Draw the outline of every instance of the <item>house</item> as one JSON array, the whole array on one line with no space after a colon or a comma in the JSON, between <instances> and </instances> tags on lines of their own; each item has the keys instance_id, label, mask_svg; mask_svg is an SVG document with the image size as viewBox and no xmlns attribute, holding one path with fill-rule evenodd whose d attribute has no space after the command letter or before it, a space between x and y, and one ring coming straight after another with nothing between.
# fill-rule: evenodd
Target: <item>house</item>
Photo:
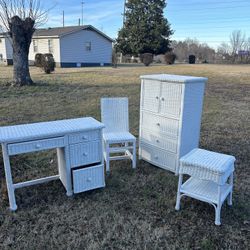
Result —
<instances>
[{"instance_id":1,"label":"house","mask_svg":"<svg viewBox=\"0 0 250 250\"><path fill-rule=\"evenodd\" d=\"M7 33L4 33L0 34L0 64L11 65L13 64L12 55L12 48L11 41L7 35Z\"/></svg>"},{"instance_id":2,"label":"house","mask_svg":"<svg viewBox=\"0 0 250 250\"><path fill-rule=\"evenodd\" d=\"M90 25L85 25L83 26L76 26L60 27L41 29L37 29L33 35L32 41L30 46L29 57L30 64L34 64L35 56L38 53L49 53L53 54L57 67L73 67L96 66L110 65L112 56L112 46L113 40L102 32ZM0 37L5 45L5 47L0 45L0 54L2 54L2 61L12 61L12 47L10 51L6 52L9 47L6 36L6 34L2 34Z\"/></svg>"}]
</instances>

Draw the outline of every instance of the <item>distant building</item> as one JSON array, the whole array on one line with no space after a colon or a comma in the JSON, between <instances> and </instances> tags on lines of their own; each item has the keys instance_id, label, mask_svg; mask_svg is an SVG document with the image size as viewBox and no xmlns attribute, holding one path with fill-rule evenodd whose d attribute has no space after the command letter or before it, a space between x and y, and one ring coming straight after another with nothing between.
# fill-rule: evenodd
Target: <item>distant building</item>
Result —
<instances>
[{"instance_id":1,"label":"distant building","mask_svg":"<svg viewBox=\"0 0 250 250\"><path fill-rule=\"evenodd\" d=\"M113 40L102 32L90 25L85 25L83 26L77 26L61 27L41 29L37 29L33 35L32 41L30 46L29 57L30 64L34 64L35 55L38 53L49 53L53 54L57 67L73 67L96 66L110 65L112 56L112 46ZM11 41L9 37L8 38L5 32L0 35L0 62L8 65L13 63Z\"/></svg>"}]
</instances>

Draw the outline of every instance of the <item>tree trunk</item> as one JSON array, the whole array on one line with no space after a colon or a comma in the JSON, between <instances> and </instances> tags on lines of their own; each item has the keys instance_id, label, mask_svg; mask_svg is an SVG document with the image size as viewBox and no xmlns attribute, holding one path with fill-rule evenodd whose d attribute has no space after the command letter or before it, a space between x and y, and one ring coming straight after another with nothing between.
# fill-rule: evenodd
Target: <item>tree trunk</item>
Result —
<instances>
[{"instance_id":1,"label":"tree trunk","mask_svg":"<svg viewBox=\"0 0 250 250\"><path fill-rule=\"evenodd\" d=\"M10 24L10 35L12 39L13 47L13 84L22 86L23 85L29 85L33 84L33 82L30 76L28 60L29 50L30 45L33 33L34 33L34 22L31 18L27 18L24 20L21 19L17 16L13 16L15 17L12 17L9 24Z\"/></svg>"}]
</instances>

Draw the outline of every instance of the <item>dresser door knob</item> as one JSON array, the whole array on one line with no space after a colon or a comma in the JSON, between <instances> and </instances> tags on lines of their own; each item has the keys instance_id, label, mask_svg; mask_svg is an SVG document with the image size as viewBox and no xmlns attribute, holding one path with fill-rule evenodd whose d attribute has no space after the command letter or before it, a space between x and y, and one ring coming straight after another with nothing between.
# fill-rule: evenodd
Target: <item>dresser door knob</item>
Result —
<instances>
[{"instance_id":1,"label":"dresser door knob","mask_svg":"<svg viewBox=\"0 0 250 250\"><path fill-rule=\"evenodd\" d=\"M158 126L160 126L160 123L155 124Z\"/></svg>"},{"instance_id":2,"label":"dresser door knob","mask_svg":"<svg viewBox=\"0 0 250 250\"><path fill-rule=\"evenodd\" d=\"M158 156L157 155L153 158L158 159Z\"/></svg>"},{"instance_id":3,"label":"dresser door knob","mask_svg":"<svg viewBox=\"0 0 250 250\"><path fill-rule=\"evenodd\" d=\"M87 156L87 152L86 154L84 151L83 156Z\"/></svg>"},{"instance_id":4,"label":"dresser door knob","mask_svg":"<svg viewBox=\"0 0 250 250\"><path fill-rule=\"evenodd\" d=\"M86 136L82 136L82 139L85 140L88 138Z\"/></svg>"},{"instance_id":5,"label":"dresser door knob","mask_svg":"<svg viewBox=\"0 0 250 250\"><path fill-rule=\"evenodd\" d=\"M163 96L161 99L163 102L165 100Z\"/></svg>"},{"instance_id":6,"label":"dresser door knob","mask_svg":"<svg viewBox=\"0 0 250 250\"><path fill-rule=\"evenodd\" d=\"M157 101L159 98L157 95L156 97Z\"/></svg>"},{"instance_id":7,"label":"dresser door knob","mask_svg":"<svg viewBox=\"0 0 250 250\"><path fill-rule=\"evenodd\" d=\"M91 182L92 180L92 178L90 176L88 179L87 177L87 182Z\"/></svg>"},{"instance_id":8,"label":"dresser door knob","mask_svg":"<svg viewBox=\"0 0 250 250\"><path fill-rule=\"evenodd\" d=\"M159 140L157 138L156 142L159 143Z\"/></svg>"}]
</instances>

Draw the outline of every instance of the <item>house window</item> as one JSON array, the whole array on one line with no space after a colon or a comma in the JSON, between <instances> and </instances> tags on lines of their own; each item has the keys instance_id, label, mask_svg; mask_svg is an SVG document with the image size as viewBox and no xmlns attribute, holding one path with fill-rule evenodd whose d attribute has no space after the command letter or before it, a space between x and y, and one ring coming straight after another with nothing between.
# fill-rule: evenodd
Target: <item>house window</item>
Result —
<instances>
[{"instance_id":1,"label":"house window","mask_svg":"<svg viewBox=\"0 0 250 250\"><path fill-rule=\"evenodd\" d=\"M49 53L53 53L53 41L54 40L50 39L48 41L48 49Z\"/></svg>"},{"instance_id":2,"label":"house window","mask_svg":"<svg viewBox=\"0 0 250 250\"><path fill-rule=\"evenodd\" d=\"M37 40L33 40L33 49L34 53L38 52L38 47Z\"/></svg>"},{"instance_id":3,"label":"house window","mask_svg":"<svg viewBox=\"0 0 250 250\"><path fill-rule=\"evenodd\" d=\"M91 42L87 42L86 41L85 46L86 51L91 51Z\"/></svg>"}]
</instances>

